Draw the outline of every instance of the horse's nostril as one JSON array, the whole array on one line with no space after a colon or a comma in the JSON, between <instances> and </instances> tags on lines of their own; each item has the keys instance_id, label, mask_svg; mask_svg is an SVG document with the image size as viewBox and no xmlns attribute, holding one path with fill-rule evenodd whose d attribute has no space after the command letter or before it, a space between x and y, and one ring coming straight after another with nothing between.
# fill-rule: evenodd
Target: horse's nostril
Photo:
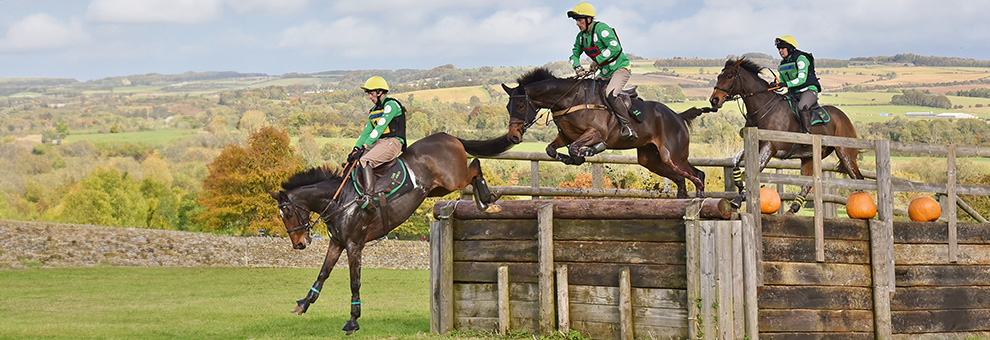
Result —
<instances>
[{"instance_id":1,"label":"horse's nostril","mask_svg":"<svg viewBox=\"0 0 990 340\"><path fill-rule=\"evenodd\" d=\"M299 243L294 246L294 249L301 250L306 248L306 244L304 243Z\"/></svg>"}]
</instances>

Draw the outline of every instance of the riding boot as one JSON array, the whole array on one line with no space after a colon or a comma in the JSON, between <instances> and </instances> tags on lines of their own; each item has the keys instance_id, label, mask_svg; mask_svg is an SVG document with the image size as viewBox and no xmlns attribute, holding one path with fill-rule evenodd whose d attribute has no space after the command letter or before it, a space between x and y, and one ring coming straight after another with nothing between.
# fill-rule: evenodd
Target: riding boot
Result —
<instances>
[{"instance_id":1,"label":"riding boot","mask_svg":"<svg viewBox=\"0 0 990 340\"><path fill-rule=\"evenodd\" d=\"M373 201L373 191L375 187L375 177L372 166L362 166L359 174L361 175L358 182L361 192L359 196L354 199L356 203L360 204L361 208L370 211L376 210Z\"/></svg>"},{"instance_id":2,"label":"riding boot","mask_svg":"<svg viewBox=\"0 0 990 340\"><path fill-rule=\"evenodd\" d=\"M810 133L812 117L811 118L812 113L810 109L799 110L798 114L801 125L805 132Z\"/></svg>"},{"instance_id":3,"label":"riding boot","mask_svg":"<svg viewBox=\"0 0 990 340\"><path fill-rule=\"evenodd\" d=\"M613 110L620 125L620 135L623 139L634 140L639 138L638 134L633 130L629 124L628 109L621 97L612 95L608 99L609 103Z\"/></svg>"}]
</instances>

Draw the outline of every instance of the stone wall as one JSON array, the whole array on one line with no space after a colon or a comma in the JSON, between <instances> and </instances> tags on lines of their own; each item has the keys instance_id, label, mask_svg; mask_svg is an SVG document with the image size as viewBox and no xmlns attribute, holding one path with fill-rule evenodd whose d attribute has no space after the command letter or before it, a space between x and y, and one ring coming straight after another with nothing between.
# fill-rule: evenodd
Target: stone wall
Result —
<instances>
[{"instance_id":1,"label":"stone wall","mask_svg":"<svg viewBox=\"0 0 990 340\"><path fill-rule=\"evenodd\" d=\"M287 238L267 237L238 237L188 232L131 228L0 220L0 269L37 267L58 268L100 266L187 267L321 267L327 248L327 239L314 239L312 244L304 250L293 250ZM370 243L363 252L362 268L428 269L429 253L429 242L384 240ZM347 267L346 251L338 261L337 268Z\"/></svg>"}]
</instances>

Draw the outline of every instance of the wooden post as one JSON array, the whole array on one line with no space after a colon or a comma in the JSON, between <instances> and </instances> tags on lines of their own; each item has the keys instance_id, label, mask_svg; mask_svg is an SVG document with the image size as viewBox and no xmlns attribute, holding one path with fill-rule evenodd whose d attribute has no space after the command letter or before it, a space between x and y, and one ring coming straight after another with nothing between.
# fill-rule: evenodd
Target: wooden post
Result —
<instances>
[{"instance_id":1,"label":"wooden post","mask_svg":"<svg viewBox=\"0 0 990 340\"><path fill-rule=\"evenodd\" d=\"M695 205L689 205L684 217L685 223L686 270L687 276L686 287L688 299L688 327L689 339L698 339L703 322L700 309L702 297L701 288L701 274L700 270L701 256L701 247L700 228L697 214L692 210L700 210L700 208L691 208Z\"/></svg>"},{"instance_id":2,"label":"wooden post","mask_svg":"<svg viewBox=\"0 0 990 340\"><path fill-rule=\"evenodd\" d=\"M889 238L887 246L873 251L881 251L886 253L885 258L890 269L888 272L889 291L893 292L896 288L894 272L893 235L893 208L892 173L890 158L890 140L876 140L875 145L877 177L878 216L880 221L883 222L884 234Z\"/></svg>"},{"instance_id":3,"label":"wooden post","mask_svg":"<svg viewBox=\"0 0 990 340\"><path fill-rule=\"evenodd\" d=\"M530 184L532 188L539 188L539 161L530 161L531 165L531 175ZM530 197L532 199L539 199L540 196L536 195Z\"/></svg>"},{"instance_id":4,"label":"wooden post","mask_svg":"<svg viewBox=\"0 0 990 340\"><path fill-rule=\"evenodd\" d=\"M508 266L503 265L498 268L497 284L498 302L498 330L499 334L504 335L508 334L510 327L510 308L509 304L510 296L508 272Z\"/></svg>"},{"instance_id":5,"label":"wooden post","mask_svg":"<svg viewBox=\"0 0 990 340\"><path fill-rule=\"evenodd\" d=\"M726 192L733 192L737 190L734 183L734 176L732 167L723 167L724 188Z\"/></svg>"},{"instance_id":6,"label":"wooden post","mask_svg":"<svg viewBox=\"0 0 990 340\"><path fill-rule=\"evenodd\" d=\"M758 324L758 306L757 281L758 277L757 272L763 272L763 267L757 265L756 255L757 251L756 249L757 245L754 233L756 231L754 217L752 214L741 214L742 222L743 246L743 266L744 286L743 291L745 326L745 335L750 339L759 339Z\"/></svg>"},{"instance_id":7,"label":"wooden post","mask_svg":"<svg viewBox=\"0 0 990 340\"><path fill-rule=\"evenodd\" d=\"M715 241L715 226L709 221L700 221L699 225L700 251L700 292L701 296L700 300L701 322L701 332L704 338L718 338L718 334L715 333L715 318L717 314L715 310L715 304L718 299L716 288L716 261L715 250L716 246ZM699 303L697 301L688 303Z\"/></svg>"},{"instance_id":8,"label":"wooden post","mask_svg":"<svg viewBox=\"0 0 990 340\"><path fill-rule=\"evenodd\" d=\"M620 296L619 300L620 328L620 339L627 340L634 340L634 333L632 307L630 271L629 267L623 267L620 272L619 285Z\"/></svg>"},{"instance_id":9,"label":"wooden post","mask_svg":"<svg viewBox=\"0 0 990 340\"><path fill-rule=\"evenodd\" d=\"M712 226L712 228L715 244L714 250L716 275L715 277L717 310L713 311L718 318L717 327L718 333L716 336L720 339L736 339L734 332L733 314L732 257L732 241L731 237L733 221L704 221Z\"/></svg>"},{"instance_id":10,"label":"wooden post","mask_svg":"<svg viewBox=\"0 0 990 340\"><path fill-rule=\"evenodd\" d=\"M782 184L778 183L777 185L776 183L776 190L778 194L778 197L783 197L784 189L784 184ZM788 209L784 209L784 208L783 204L779 210L778 208L777 215L782 216L786 213ZM774 170L776 174L783 174L785 170L778 168Z\"/></svg>"},{"instance_id":11,"label":"wooden post","mask_svg":"<svg viewBox=\"0 0 990 340\"><path fill-rule=\"evenodd\" d=\"M837 213L836 204L832 202L824 202L823 207L824 218L836 218ZM823 196L827 194L836 195L837 191L835 187L822 185L825 186ZM824 181L827 182L834 177L834 173L830 171L826 172L823 172Z\"/></svg>"},{"instance_id":12,"label":"wooden post","mask_svg":"<svg viewBox=\"0 0 990 340\"><path fill-rule=\"evenodd\" d=\"M602 163L591 163L592 173L592 187L596 189L600 189L604 187L604 172Z\"/></svg>"},{"instance_id":13,"label":"wooden post","mask_svg":"<svg viewBox=\"0 0 990 340\"><path fill-rule=\"evenodd\" d=\"M822 154L821 135L812 134L813 162L813 180L814 202L814 207L815 253L816 262L825 262L824 249L823 215L822 198L823 194L822 181L822 163L821 156Z\"/></svg>"},{"instance_id":14,"label":"wooden post","mask_svg":"<svg viewBox=\"0 0 990 340\"><path fill-rule=\"evenodd\" d=\"M763 261L762 222L759 195L759 176L760 172L759 145L759 131L756 127L744 128L744 150L746 150L745 157L745 185L747 193L747 212L754 216L753 224L756 255L756 263L757 267L762 268ZM756 271L758 285L763 286L763 269Z\"/></svg>"},{"instance_id":15,"label":"wooden post","mask_svg":"<svg viewBox=\"0 0 990 340\"><path fill-rule=\"evenodd\" d=\"M570 322L569 307L569 288L568 269L567 265L562 265L557 267L557 305L558 327L558 331L564 334L569 333L570 329L569 320Z\"/></svg>"},{"instance_id":16,"label":"wooden post","mask_svg":"<svg viewBox=\"0 0 990 340\"><path fill-rule=\"evenodd\" d=\"M947 200L948 204L945 204L945 214L948 219L948 245L949 263L955 263L958 261L957 219L956 216L956 202L957 198L956 191L956 151L957 147L956 144L950 144L948 148L947 163Z\"/></svg>"},{"instance_id":17,"label":"wooden post","mask_svg":"<svg viewBox=\"0 0 990 340\"><path fill-rule=\"evenodd\" d=\"M553 273L554 269L553 250L553 203L548 203L538 207L538 222L539 234L538 238L539 246L539 256L538 260L539 274L539 329L542 334L551 334L555 329L554 325L555 321L554 290Z\"/></svg>"},{"instance_id":18,"label":"wooden post","mask_svg":"<svg viewBox=\"0 0 990 340\"><path fill-rule=\"evenodd\" d=\"M732 243L731 250L732 272L732 314L734 335L739 338L743 338L745 333L744 290L743 253L743 246L742 223L740 220L734 220L730 222L731 226L731 239Z\"/></svg>"},{"instance_id":19,"label":"wooden post","mask_svg":"<svg viewBox=\"0 0 990 340\"><path fill-rule=\"evenodd\" d=\"M888 243L888 229L883 221L870 219L869 222L871 238L871 248L873 283L874 311L875 324L874 329L876 339L890 339L892 334L892 324L890 304L890 296L892 283L890 280L893 270L887 257L890 254L884 249L893 245ZM892 240L892 234L889 240Z\"/></svg>"},{"instance_id":20,"label":"wooden post","mask_svg":"<svg viewBox=\"0 0 990 340\"><path fill-rule=\"evenodd\" d=\"M453 276L452 223L449 218L436 221L431 223L430 232L430 269L431 323L431 332L443 334L453 330ZM450 216L449 210L442 216Z\"/></svg>"}]
</instances>

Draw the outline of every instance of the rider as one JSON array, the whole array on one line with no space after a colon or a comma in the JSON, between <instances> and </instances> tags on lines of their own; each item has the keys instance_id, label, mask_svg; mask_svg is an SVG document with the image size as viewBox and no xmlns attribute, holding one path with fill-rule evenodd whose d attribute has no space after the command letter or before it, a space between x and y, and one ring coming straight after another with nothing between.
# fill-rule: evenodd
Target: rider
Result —
<instances>
[{"instance_id":1,"label":"rider","mask_svg":"<svg viewBox=\"0 0 990 340\"><path fill-rule=\"evenodd\" d=\"M568 17L573 18L580 31L577 35L570 60L576 73L580 77L593 73L597 70L601 79L608 79L605 93L610 106L616 111L615 115L621 126L621 137L628 139L637 139L638 135L629 125L629 108L623 103L628 102L628 96L621 91L631 77L630 60L623 51L618 38L613 28L600 21L594 21L595 13L594 7L590 4L583 2L575 6L572 10L567 12ZM580 63L580 58L582 51L591 58L590 72L584 70Z\"/></svg>"},{"instance_id":2,"label":"rider","mask_svg":"<svg viewBox=\"0 0 990 340\"><path fill-rule=\"evenodd\" d=\"M374 105L369 114L368 121L357 142L347 159L348 164L357 160L361 166L360 177L358 183L363 194L354 200L362 205L365 209L373 210L372 198L375 185L375 177L373 169L398 157L401 152L405 150L406 144L406 138L405 134L406 120L405 109L396 99L387 97L389 88L385 79L380 76L371 76L361 88L365 92Z\"/></svg>"},{"instance_id":3,"label":"rider","mask_svg":"<svg viewBox=\"0 0 990 340\"><path fill-rule=\"evenodd\" d=\"M797 105L799 120L804 130L810 132L811 122L811 108L817 107L818 94L821 90L821 86L815 72L813 54L796 49L797 45L795 38L790 35L785 35L775 39L775 44L782 59L778 68L781 79L786 86L790 95L798 99Z\"/></svg>"}]
</instances>

